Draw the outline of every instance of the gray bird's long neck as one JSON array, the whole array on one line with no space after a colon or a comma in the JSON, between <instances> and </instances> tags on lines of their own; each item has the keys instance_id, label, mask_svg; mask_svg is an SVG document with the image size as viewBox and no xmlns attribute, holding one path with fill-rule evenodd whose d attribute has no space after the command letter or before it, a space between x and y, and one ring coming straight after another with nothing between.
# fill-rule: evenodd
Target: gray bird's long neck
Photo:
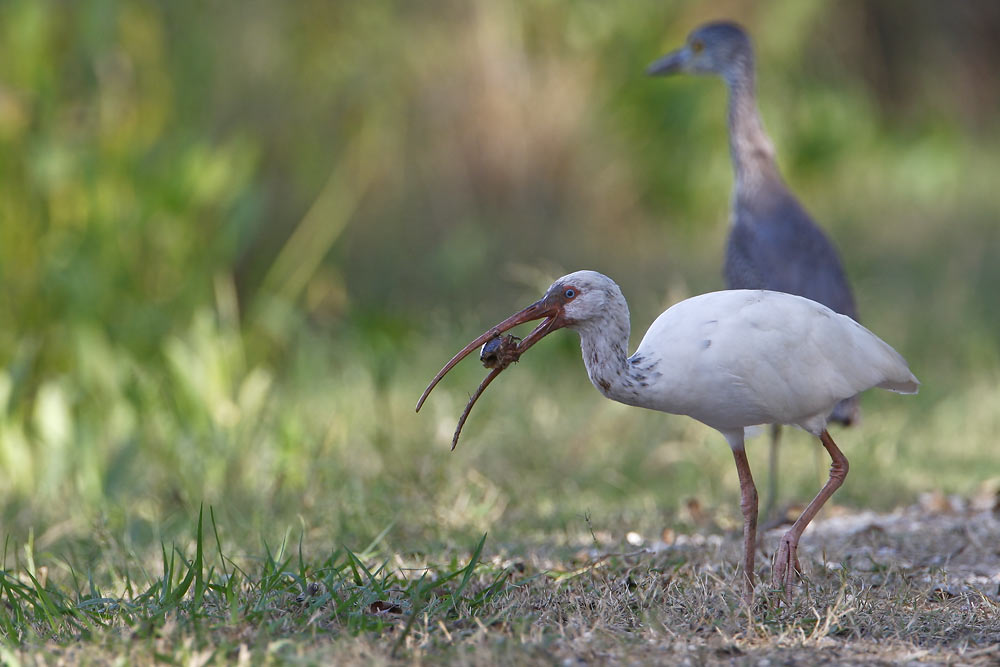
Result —
<instances>
[{"instance_id":1,"label":"gray bird's long neck","mask_svg":"<svg viewBox=\"0 0 1000 667\"><path fill-rule=\"evenodd\" d=\"M623 316L609 316L598 321L590 322L577 328L580 337L584 362L591 382L602 394L613 400L632 405L638 405L640 400L639 391L644 384L645 376L627 357L630 329L627 310Z\"/></svg>"},{"instance_id":2,"label":"gray bird's long neck","mask_svg":"<svg viewBox=\"0 0 1000 667\"><path fill-rule=\"evenodd\" d=\"M731 156L734 170L735 186L734 193L736 198L753 195L765 180L781 179L775 162L773 145L765 130L757 108L753 70L750 66L737 75L726 76L729 93L729 107L728 118Z\"/></svg>"}]
</instances>

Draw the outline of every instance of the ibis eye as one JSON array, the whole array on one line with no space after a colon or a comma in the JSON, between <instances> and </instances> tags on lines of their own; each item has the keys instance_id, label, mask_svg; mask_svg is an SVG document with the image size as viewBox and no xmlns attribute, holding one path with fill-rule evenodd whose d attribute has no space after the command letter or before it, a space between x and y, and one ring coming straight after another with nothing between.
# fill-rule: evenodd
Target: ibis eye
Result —
<instances>
[{"instance_id":1,"label":"ibis eye","mask_svg":"<svg viewBox=\"0 0 1000 667\"><path fill-rule=\"evenodd\" d=\"M576 295L576 290L572 288L567 288L564 292L564 297L567 299L573 299Z\"/></svg>"},{"instance_id":2,"label":"ibis eye","mask_svg":"<svg viewBox=\"0 0 1000 667\"><path fill-rule=\"evenodd\" d=\"M700 40L696 40L691 43L691 48L694 53L701 53L704 49L704 43Z\"/></svg>"}]
</instances>

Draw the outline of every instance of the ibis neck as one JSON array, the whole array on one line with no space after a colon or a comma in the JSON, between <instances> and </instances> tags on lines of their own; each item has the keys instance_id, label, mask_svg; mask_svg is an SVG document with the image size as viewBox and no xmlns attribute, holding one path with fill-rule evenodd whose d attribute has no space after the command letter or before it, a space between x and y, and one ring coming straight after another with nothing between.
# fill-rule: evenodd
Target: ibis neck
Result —
<instances>
[{"instance_id":1,"label":"ibis neck","mask_svg":"<svg viewBox=\"0 0 1000 667\"><path fill-rule=\"evenodd\" d=\"M636 406L640 400L639 390L645 385L643 376L627 357L630 329L628 313L627 309L622 313L576 327L581 339L581 346L584 362L591 382L602 394L613 400Z\"/></svg>"},{"instance_id":2,"label":"ibis neck","mask_svg":"<svg viewBox=\"0 0 1000 667\"><path fill-rule=\"evenodd\" d=\"M752 63L747 63L741 68L724 76L729 92L728 122L729 126L730 149L734 173L736 197L756 191L765 179L780 179L774 156L774 147L765 130L758 110L755 92L755 77Z\"/></svg>"}]
</instances>

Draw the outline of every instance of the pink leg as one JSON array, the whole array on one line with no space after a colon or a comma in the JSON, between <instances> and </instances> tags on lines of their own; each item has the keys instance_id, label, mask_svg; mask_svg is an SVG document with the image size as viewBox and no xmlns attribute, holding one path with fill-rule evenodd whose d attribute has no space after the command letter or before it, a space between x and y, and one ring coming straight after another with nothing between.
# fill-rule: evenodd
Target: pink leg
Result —
<instances>
[{"instance_id":1,"label":"pink leg","mask_svg":"<svg viewBox=\"0 0 1000 667\"><path fill-rule=\"evenodd\" d=\"M842 484L848 472L849 466L848 461L825 429L820 435L820 440L831 457L832 462L828 481L792 526L781 539L773 568L773 585L784 588L786 597L790 596L793 580L802 569L797 558L797 546L801 534L825 503Z\"/></svg>"},{"instance_id":2,"label":"pink leg","mask_svg":"<svg viewBox=\"0 0 1000 667\"><path fill-rule=\"evenodd\" d=\"M744 598L748 605L752 602L755 573L756 532L758 513L758 494L751 473L744 448L734 448L733 452L741 487L741 508L744 518L744 560L743 565L745 580L745 589Z\"/></svg>"}]
</instances>

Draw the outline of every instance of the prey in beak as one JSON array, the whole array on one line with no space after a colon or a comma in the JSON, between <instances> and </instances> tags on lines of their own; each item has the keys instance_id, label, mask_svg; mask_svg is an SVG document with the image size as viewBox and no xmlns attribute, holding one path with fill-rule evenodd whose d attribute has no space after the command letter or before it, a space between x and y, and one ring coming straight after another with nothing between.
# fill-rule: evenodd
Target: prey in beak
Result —
<instances>
[{"instance_id":1,"label":"prey in beak","mask_svg":"<svg viewBox=\"0 0 1000 667\"><path fill-rule=\"evenodd\" d=\"M475 403L492 381L507 367L518 360L522 354L548 334L569 324L563 309L568 298L558 290L551 289L543 298L494 326L472 341L453 357L436 375L424 391L416 406L418 412L435 386L451 369L478 347L485 346L480 358L485 367L492 369L469 400L459 420L453 437L451 450L455 449L462 429ZM507 331L521 324L541 319L543 321L522 340L510 336L500 337Z\"/></svg>"}]
</instances>

